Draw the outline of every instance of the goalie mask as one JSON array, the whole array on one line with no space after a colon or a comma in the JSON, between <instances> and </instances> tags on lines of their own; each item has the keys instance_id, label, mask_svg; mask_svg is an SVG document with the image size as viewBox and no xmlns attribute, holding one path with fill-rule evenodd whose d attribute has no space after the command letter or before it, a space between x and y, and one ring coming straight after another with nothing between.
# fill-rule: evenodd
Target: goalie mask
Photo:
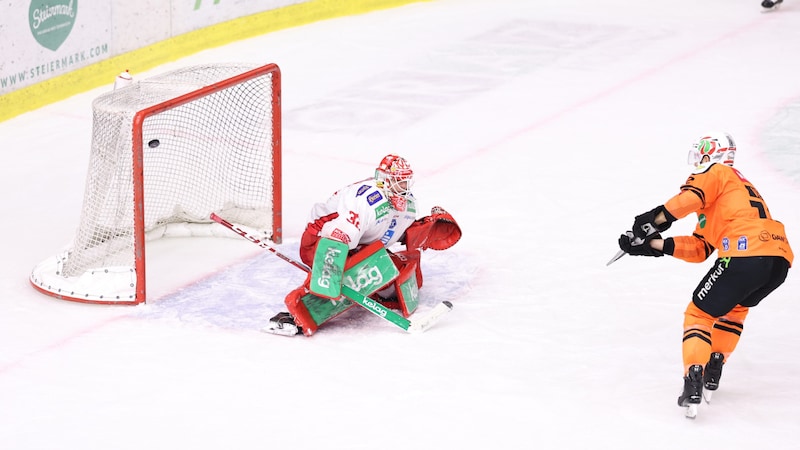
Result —
<instances>
[{"instance_id":1,"label":"goalie mask","mask_svg":"<svg viewBox=\"0 0 800 450\"><path fill-rule=\"evenodd\" d=\"M407 161L403 157L391 154L384 157L381 161L375 172L375 176L377 187L383 191L396 210L404 210L407 198L411 196L411 188L413 184L413 171Z\"/></svg>"},{"instance_id":2,"label":"goalie mask","mask_svg":"<svg viewBox=\"0 0 800 450\"><path fill-rule=\"evenodd\" d=\"M736 145L730 134L723 132L717 132L705 135L693 144L693 148L689 152L688 159L688 163L696 167L704 163L703 158L707 155L709 159L708 163L720 163L733 167L736 149Z\"/></svg>"}]
</instances>

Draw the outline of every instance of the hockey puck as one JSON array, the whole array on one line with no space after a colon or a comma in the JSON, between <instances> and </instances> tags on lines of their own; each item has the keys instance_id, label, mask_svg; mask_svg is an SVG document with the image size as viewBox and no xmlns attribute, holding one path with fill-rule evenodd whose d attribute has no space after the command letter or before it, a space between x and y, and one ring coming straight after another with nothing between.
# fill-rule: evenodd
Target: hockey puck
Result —
<instances>
[{"instance_id":1,"label":"hockey puck","mask_svg":"<svg viewBox=\"0 0 800 450\"><path fill-rule=\"evenodd\" d=\"M151 148L155 148L159 146L160 145L160 141L157 139L153 139L148 142L148 146Z\"/></svg>"}]
</instances>

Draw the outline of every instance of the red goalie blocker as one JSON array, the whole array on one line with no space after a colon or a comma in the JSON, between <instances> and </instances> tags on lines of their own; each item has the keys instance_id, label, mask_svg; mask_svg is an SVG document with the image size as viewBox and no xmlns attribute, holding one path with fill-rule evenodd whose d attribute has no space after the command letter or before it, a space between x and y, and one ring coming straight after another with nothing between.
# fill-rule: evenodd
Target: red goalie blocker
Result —
<instances>
[{"instance_id":1,"label":"red goalie blocker","mask_svg":"<svg viewBox=\"0 0 800 450\"><path fill-rule=\"evenodd\" d=\"M407 249L422 249L444 250L451 247L460 240L462 233L459 226L452 215L439 206L434 206L431 211L431 215L417 220L406 230L405 242Z\"/></svg>"}]
</instances>

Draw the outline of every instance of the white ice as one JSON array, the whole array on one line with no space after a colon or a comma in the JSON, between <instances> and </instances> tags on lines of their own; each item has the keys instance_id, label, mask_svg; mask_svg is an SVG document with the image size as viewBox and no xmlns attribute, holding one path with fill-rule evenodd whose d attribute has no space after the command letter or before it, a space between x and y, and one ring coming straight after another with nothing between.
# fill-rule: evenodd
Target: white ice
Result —
<instances>
[{"instance_id":1,"label":"white ice","mask_svg":"<svg viewBox=\"0 0 800 450\"><path fill-rule=\"evenodd\" d=\"M439 0L289 29L191 55L135 78L203 62L275 62L283 69L284 243L278 249L294 258L309 207L344 184L369 176L384 153L397 152L408 158L417 172L416 194L425 209L442 204L464 228L464 239L449 251L424 254L420 312L449 299L455 310L425 334L409 335L362 310L351 310L310 338L271 336L258 331L305 274L243 239L166 239L148 245L148 303L136 307L100 306L61 301L38 293L28 283L29 270L72 240L81 209L91 132L91 101L113 83L0 123L0 146L5 156L0 172L3 203L0 315L0 448L5 449L569 449L796 448L800 412L800 336L797 329L799 282L793 268L786 283L750 313L739 348L726 366L721 388L692 422L675 404L682 385L681 341L683 313L692 291L712 262L691 265L672 258L625 257L606 268L633 216L665 202L690 174L684 158L692 141L707 130L726 129L738 140L737 166L757 187L796 244L800 238L799 180L800 120L800 3L787 0L779 11L763 13L757 0L635 2L616 0ZM691 233L693 217L672 227L670 235Z\"/></svg>"}]
</instances>

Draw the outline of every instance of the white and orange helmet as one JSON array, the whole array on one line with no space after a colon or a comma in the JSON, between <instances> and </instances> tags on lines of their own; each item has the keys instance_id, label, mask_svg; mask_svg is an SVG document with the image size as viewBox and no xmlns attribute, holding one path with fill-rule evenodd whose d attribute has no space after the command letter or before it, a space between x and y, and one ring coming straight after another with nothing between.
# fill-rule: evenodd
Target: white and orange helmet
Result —
<instances>
[{"instance_id":1,"label":"white and orange helmet","mask_svg":"<svg viewBox=\"0 0 800 450\"><path fill-rule=\"evenodd\" d=\"M733 167L736 150L735 142L730 134L725 132L715 132L703 135L698 141L693 144L693 148L689 152L688 159L688 163L696 167L703 163L703 158L708 155L710 163L720 163Z\"/></svg>"}]
</instances>

